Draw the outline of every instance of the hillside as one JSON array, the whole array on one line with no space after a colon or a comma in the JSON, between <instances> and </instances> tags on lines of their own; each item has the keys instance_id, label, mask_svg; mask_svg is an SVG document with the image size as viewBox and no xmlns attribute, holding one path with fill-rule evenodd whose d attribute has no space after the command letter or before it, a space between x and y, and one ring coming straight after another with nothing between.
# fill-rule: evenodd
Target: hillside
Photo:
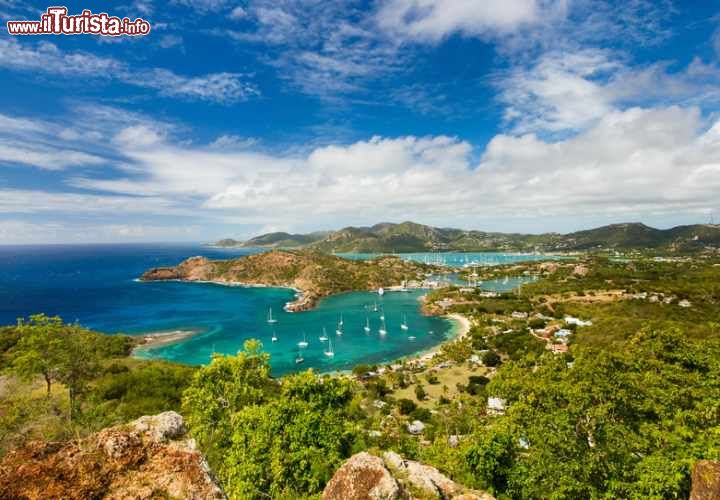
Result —
<instances>
[{"instance_id":1,"label":"hillside","mask_svg":"<svg viewBox=\"0 0 720 500\"><path fill-rule=\"evenodd\" d=\"M256 237L238 245L248 247L254 246L269 247L306 247L326 253L393 253L435 251L568 251L598 249L617 249L621 250L649 248L683 252L700 250L708 246L720 247L720 225L694 225L680 226L665 230L656 229L640 223L615 224L567 234L547 233L539 235L489 232L433 227L410 222L397 224L383 223L368 227L347 227L336 231L303 235L283 233L272 233Z\"/></svg>"},{"instance_id":2,"label":"hillside","mask_svg":"<svg viewBox=\"0 0 720 500\"><path fill-rule=\"evenodd\" d=\"M263 234L246 241L241 241L230 238L221 240L212 244L211 246L218 247L259 247L282 248L292 248L304 246L320 240L327 236L329 232L317 232L306 234L292 234L285 232L275 232Z\"/></svg>"},{"instance_id":3,"label":"hillside","mask_svg":"<svg viewBox=\"0 0 720 500\"><path fill-rule=\"evenodd\" d=\"M383 287L400 285L404 281L424 279L424 274L437 269L430 266L393 257L385 257L369 261L354 261L317 252L276 250L269 252L228 260L210 260L204 257L193 257L174 267L152 269L142 275L141 280L146 281L169 280L198 281L208 281L226 284L290 287L301 291L301 297L288 307L292 310L300 310L312 307L319 298L340 292L377 289Z\"/></svg>"}]
</instances>

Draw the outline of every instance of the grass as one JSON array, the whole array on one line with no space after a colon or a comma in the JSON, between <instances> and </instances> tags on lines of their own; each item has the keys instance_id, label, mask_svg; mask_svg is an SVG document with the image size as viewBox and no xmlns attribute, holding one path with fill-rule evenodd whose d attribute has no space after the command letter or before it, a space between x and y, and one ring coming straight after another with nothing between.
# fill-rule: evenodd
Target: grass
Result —
<instances>
[{"instance_id":1,"label":"grass","mask_svg":"<svg viewBox=\"0 0 720 500\"><path fill-rule=\"evenodd\" d=\"M416 375L419 382L423 387L427 395L425 399L420 401L416 398L415 391L416 383L411 384L405 388L395 390L391 395L397 399L409 399L413 401L420 407L430 409L434 408L439 401L441 396L451 399L460 395L456 384L467 385L470 375L487 375L489 370L483 366L470 368L467 363L463 363L450 367L436 370L435 373L438 379L438 384L430 384L425 377L430 369ZM442 389L446 387L446 392Z\"/></svg>"}]
</instances>

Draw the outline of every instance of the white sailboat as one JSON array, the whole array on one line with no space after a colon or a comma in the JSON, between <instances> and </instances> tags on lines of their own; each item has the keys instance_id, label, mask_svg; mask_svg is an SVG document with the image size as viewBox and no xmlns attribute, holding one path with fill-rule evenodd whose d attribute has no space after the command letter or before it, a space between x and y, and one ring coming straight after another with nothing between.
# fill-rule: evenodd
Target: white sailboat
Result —
<instances>
[{"instance_id":1,"label":"white sailboat","mask_svg":"<svg viewBox=\"0 0 720 500\"><path fill-rule=\"evenodd\" d=\"M386 325L384 319L384 317L382 317L381 322L382 320L381 328L380 326L379 333L381 335L385 335L387 334Z\"/></svg>"},{"instance_id":2,"label":"white sailboat","mask_svg":"<svg viewBox=\"0 0 720 500\"><path fill-rule=\"evenodd\" d=\"M336 331L336 334L339 335L343 335L343 323L342 316L341 314Z\"/></svg>"},{"instance_id":3,"label":"white sailboat","mask_svg":"<svg viewBox=\"0 0 720 500\"><path fill-rule=\"evenodd\" d=\"M405 314L404 316L403 322L401 325L401 329L404 330L408 330L407 319Z\"/></svg>"},{"instance_id":4,"label":"white sailboat","mask_svg":"<svg viewBox=\"0 0 720 500\"><path fill-rule=\"evenodd\" d=\"M308 342L306 340L306 335L304 331L303 333L303 340L299 342L298 343L298 347L303 349L307 347L308 346Z\"/></svg>"},{"instance_id":5,"label":"white sailboat","mask_svg":"<svg viewBox=\"0 0 720 500\"><path fill-rule=\"evenodd\" d=\"M344 325L344 322L342 313L340 313L339 325L342 326Z\"/></svg>"},{"instance_id":6,"label":"white sailboat","mask_svg":"<svg viewBox=\"0 0 720 500\"><path fill-rule=\"evenodd\" d=\"M378 309L377 302L375 302L373 308L373 312L378 312Z\"/></svg>"},{"instance_id":7,"label":"white sailboat","mask_svg":"<svg viewBox=\"0 0 720 500\"><path fill-rule=\"evenodd\" d=\"M384 291L383 287L380 287L377 292L379 296L380 296L384 295Z\"/></svg>"},{"instance_id":8,"label":"white sailboat","mask_svg":"<svg viewBox=\"0 0 720 500\"><path fill-rule=\"evenodd\" d=\"M304 362L304 359L302 355L300 350L298 350L298 352L297 356L295 360L296 364L300 364Z\"/></svg>"},{"instance_id":9,"label":"white sailboat","mask_svg":"<svg viewBox=\"0 0 720 500\"><path fill-rule=\"evenodd\" d=\"M380 316L380 320L383 321L385 320L384 309L381 309Z\"/></svg>"},{"instance_id":10,"label":"white sailboat","mask_svg":"<svg viewBox=\"0 0 720 500\"><path fill-rule=\"evenodd\" d=\"M366 332L370 332L371 329L369 323L369 317L366 316L366 323L364 327L364 331Z\"/></svg>"},{"instance_id":11,"label":"white sailboat","mask_svg":"<svg viewBox=\"0 0 720 500\"><path fill-rule=\"evenodd\" d=\"M273 334L271 340L273 342L277 342L278 338L274 329L273 330Z\"/></svg>"},{"instance_id":12,"label":"white sailboat","mask_svg":"<svg viewBox=\"0 0 720 500\"><path fill-rule=\"evenodd\" d=\"M335 354L333 349L332 346L331 340L328 339L328 349L325 351L324 352L325 355L329 357L334 357Z\"/></svg>"},{"instance_id":13,"label":"white sailboat","mask_svg":"<svg viewBox=\"0 0 720 500\"><path fill-rule=\"evenodd\" d=\"M272 324L277 323L277 319L274 319L272 315L272 308L269 308L267 323Z\"/></svg>"},{"instance_id":14,"label":"white sailboat","mask_svg":"<svg viewBox=\"0 0 720 500\"><path fill-rule=\"evenodd\" d=\"M321 337L320 335L319 340L323 342L328 341L328 338L325 327L323 327L323 331Z\"/></svg>"}]
</instances>

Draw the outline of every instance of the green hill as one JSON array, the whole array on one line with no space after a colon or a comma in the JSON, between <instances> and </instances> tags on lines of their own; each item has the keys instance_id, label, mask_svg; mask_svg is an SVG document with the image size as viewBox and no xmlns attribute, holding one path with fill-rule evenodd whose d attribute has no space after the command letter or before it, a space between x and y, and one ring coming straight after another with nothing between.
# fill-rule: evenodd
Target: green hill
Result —
<instances>
[{"instance_id":1,"label":"green hill","mask_svg":"<svg viewBox=\"0 0 720 500\"><path fill-rule=\"evenodd\" d=\"M348 227L335 231L306 234L272 233L259 236L240 244L245 247L256 246L277 248L304 247L327 253L388 253L458 251L565 251L607 249L629 250L649 248L683 252L700 250L709 246L720 247L720 225L694 225L680 226L665 230L653 228L640 223L615 224L567 234L547 233L537 235L527 234L490 232L434 227L410 222L404 222L399 224L383 223L368 227Z\"/></svg>"}]
</instances>

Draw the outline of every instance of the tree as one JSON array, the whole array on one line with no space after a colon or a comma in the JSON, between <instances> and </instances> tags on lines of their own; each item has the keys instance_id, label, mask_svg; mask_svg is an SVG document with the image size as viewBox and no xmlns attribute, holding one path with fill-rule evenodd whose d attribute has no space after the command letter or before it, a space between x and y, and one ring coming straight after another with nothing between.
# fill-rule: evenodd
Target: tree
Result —
<instances>
[{"instance_id":1,"label":"tree","mask_svg":"<svg viewBox=\"0 0 720 500\"><path fill-rule=\"evenodd\" d=\"M499 356L493 351L488 351L482 355L482 360L483 364L490 367L494 367L498 365L501 361Z\"/></svg>"},{"instance_id":2,"label":"tree","mask_svg":"<svg viewBox=\"0 0 720 500\"><path fill-rule=\"evenodd\" d=\"M406 398L398 400L398 407L400 414L404 415L408 415L417 408L416 402Z\"/></svg>"},{"instance_id":3,"label":"tree","mask_svg":"<svg viewBox=\"0 0 720 500\"><path fill-rule=\"evenodd\" d=\"M78 396L84 392L87 382L97 375L99 356L98 336L77 325L64 325L60 317L51 317L41 314L32 316L27 320L18 320L17 330L20 336L16 344L11 350L11 370L23 378L28 379L41 375L46 383L46 394L49 399L54 381L62 383L68 390L71 420L76 413Z\"/></svg>"},{"instance_id":4,"label":"tree","mask_svg":"<svg viewBox=\"0 0 720 500\"><path fill-rule=\"evenodd\" d=\"M415 392L416 398L420 401L424 400L427 396L426 392L424 388L421 384L418 383L415 388Z\"/></svg>"},{"instance_id":5,"label":"tree","mask_svg":"<svg viewBox=\"0 0 720 500\"><path fill-rule=\"evenodd\" d=\"M50 398L52 382L58 378L58 368L63 345L63 339L61 335L62 321L59 317L51 317L42 314L30 316L27 321L19 318L16 330L19 334L19 338L11 352L11 370L17 375L29 381L40 374L43 378L46 384L47 397Z\"/></svg>"},{"instance_id":6,"label":"tree","mask_svg":"<svg viewBox=\"0 0 720 500\"><path fill-rule=\"evenodd\" d=\"M284 378L280 395L263 404L247 405L232 416L232 434L229 447L225 451L221 473L230 496L239 498L278 497L296 498L301 493L319 493L337 468L352 453L353 445L358 436L358 430L349 415L349 404L356 389L350 380L335 378L319 378L309 371L304 373Z\"/></svg>"},{"instance_id":7,"label":"tree","mask_svg":"<svg viewBox=\"0 0 720 500\"><path fill-rule=\"evenodd\" d=\"M183 410L192 433L202 447L209 451L211 461L222 461L222 451L229 446L232 429L231 417L246 406L264 403L277 388L277 384L270 378L269 355L261 351L262 345L258 340L249 340L244 343L244 349L234 356L214 354L210 364L196 372L190 385L183 395ZM215 452L220 456L214 457Z\"/></svg>"}]
</instances>

